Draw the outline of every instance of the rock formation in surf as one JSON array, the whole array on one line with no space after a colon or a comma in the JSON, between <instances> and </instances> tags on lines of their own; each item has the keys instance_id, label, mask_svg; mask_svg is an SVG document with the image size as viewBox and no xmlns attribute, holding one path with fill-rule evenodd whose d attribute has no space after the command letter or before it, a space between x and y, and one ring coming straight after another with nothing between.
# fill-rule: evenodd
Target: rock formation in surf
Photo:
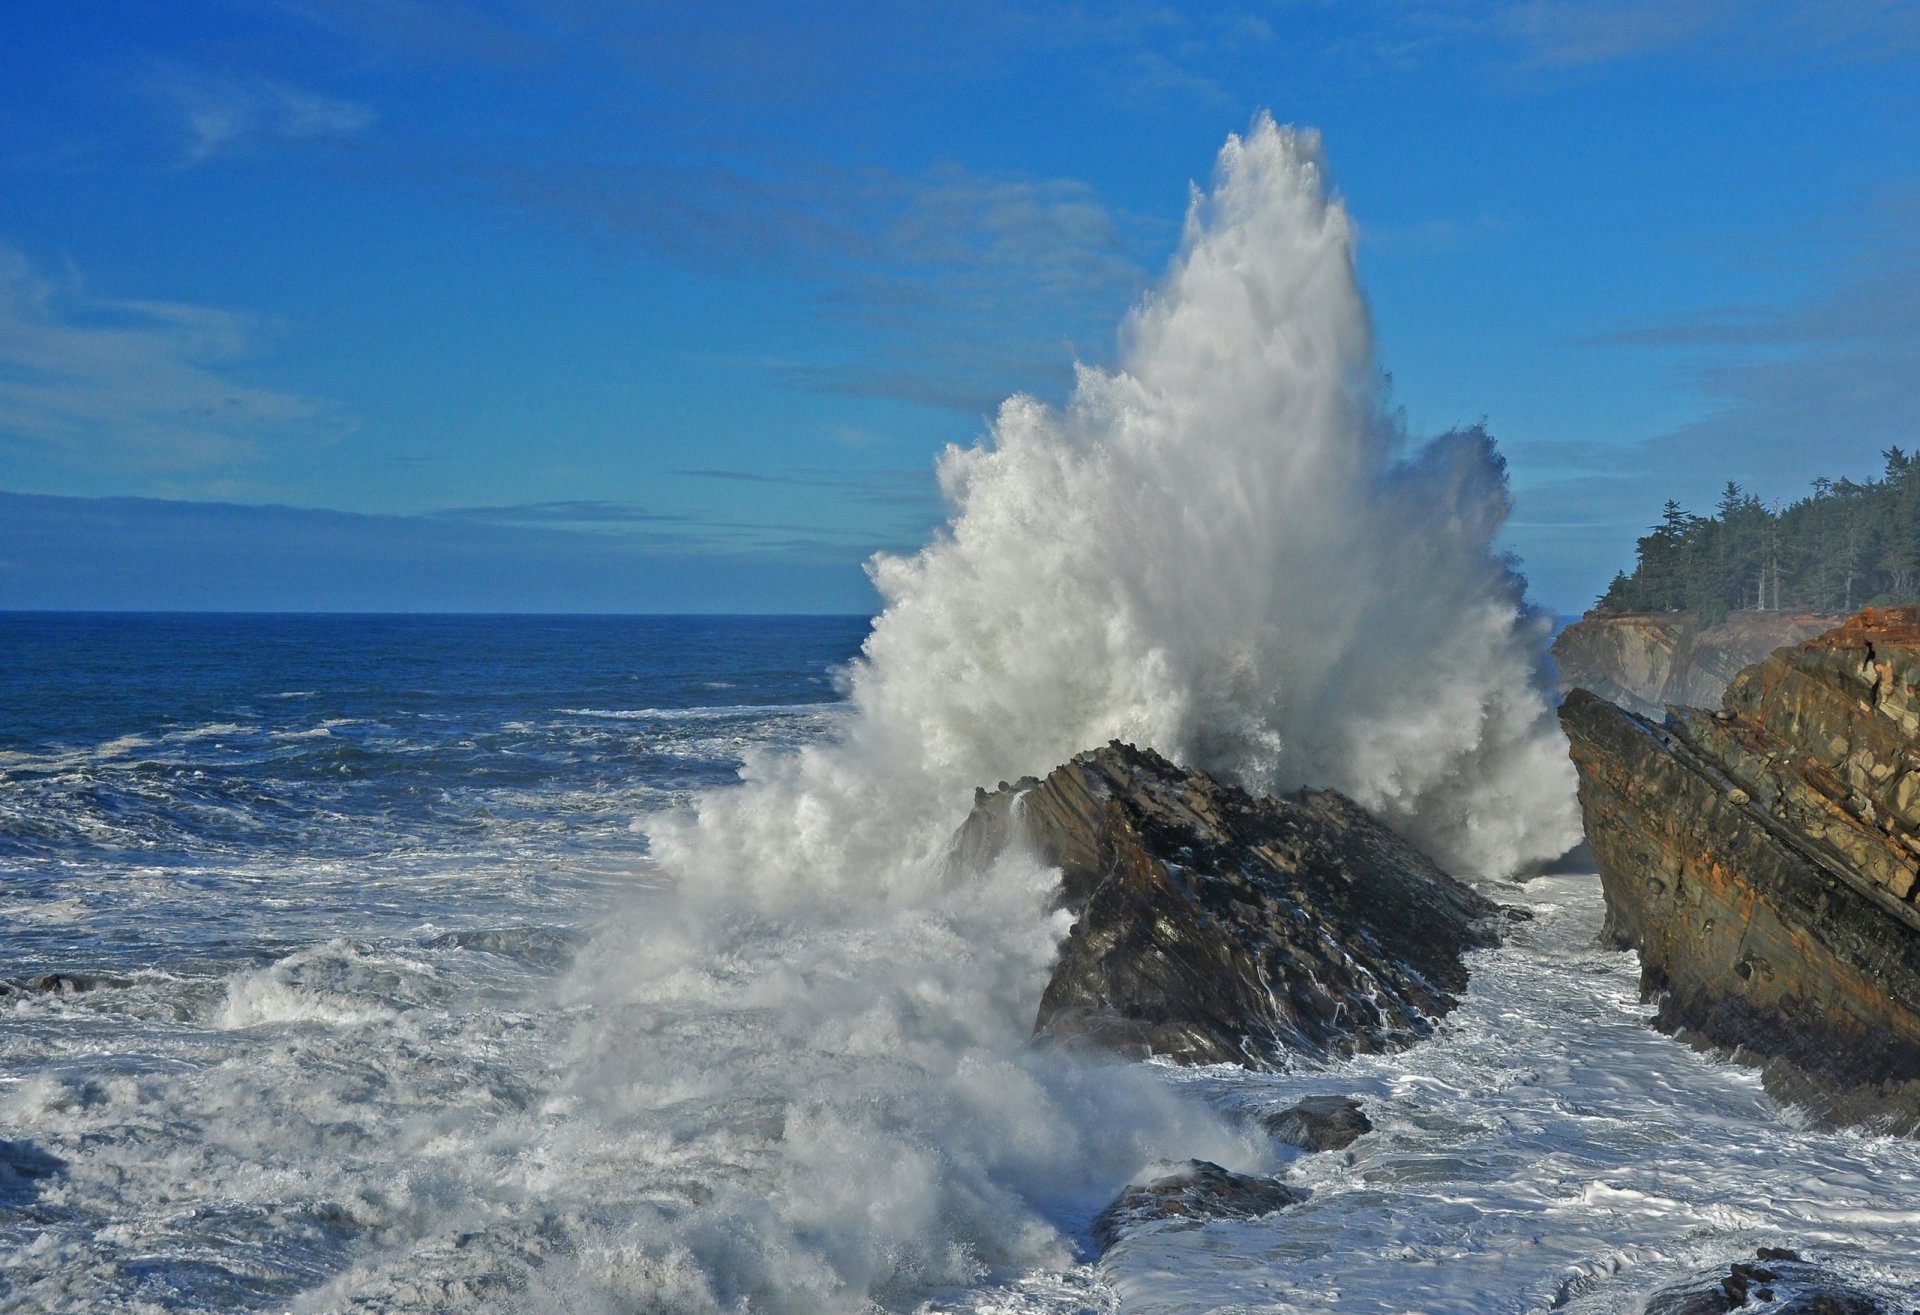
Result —
<instances>
[{"instance_id":1,"label":"rock formation in surf","mask_svg":"<svg viewBox=\"0 0 1920 1315\"><path fill-rule=\"evenodd\" d=\"M1129 1186L1095 1218L1092 1228L1093 1241L1103 1254L1123 1237L1142 1225L1163 1220L1181 1220L1193 1225L1211 1220L1258 1218L1307 1199L1307 1193L1269 1178L1233 1173L1216 1164L1201 1160L1191 1160L1146 1183Z\"/></svg>"},{"instance_id":2,"label":"rock formation in surf","mask_svg":"<svg viewBox=\"0 0 1920 1315\"><path fill-rule=\"evenodd\" d=\"M1670 1286L1655 1294L1645 1307L1645 1315L1724 1315L1747 1306L1770 1315L1893 1315L1893 1308L1817 1264L1805 1261L1792 1249L1761 1247L1753 1260L1736 1261L1725 1267L1724 1273L1717 1271Z\"/></svg>"},{"instance_id":3,"label":"rock formation in surf","mask_svg":"<svg viewBox=\"0 0 1920 1315\"><path fill-rule=\"evenodd\" d=\"M1286 798L1260 798L1143 750L1117 743L1079 755L1046 777L977 793L975 809L954 839L953 862L972 867L1019 843L1061 870L1060 903L1078 915L1039 1004L1036 1036L1195 1064L1228 1062L1273 1068L1288 1051L1324 1056L1388 1050L1427 1036L1467 983L1464 951L1497 943L1496 906L1470 890L1351 801L1332 791L1305 791Z\"/></svg>"},{"instance_id":4,"label":"rock formation in surf","mask_svg":"<svg viewBox=\"0 0 1920 1315\"><path fill-rule=\"evenodd\" d=\"M1681 709L1659 724L1579 690L1567 696L1561 713L1580 780L1580 802L1607 900L1606 938L1641 954L1643 990L1660 1001L1656 1023L1761 1062L1768 1089L1828 1122L1861 1122L1909 1133L1920 1130L1920 911L1914 900L1920 867L1920 609L1869 611L1821 636L1776 652L1735 679L1717 712Z\"/></svg>"},{"instance_id":5,"label":"rock formation in surf","mask_svg":"<svg viewBox=\"0 0 1920 1315\"><path fill-rule=\"evenodd\" d=\"M1291 1106L1265 1114L1259 1121L1275 1139L1306 1151L1317 1152L1344 1149L1374 1128L1359 1102L1349 1097L1321 1095L1306 1097Z\"/></svg>"},{"instance_id":6,"label":"rock formation in surf","mask_svg":"<svg viewBox=\"0 0 1920 1315\"><path fill-rule=\"evenodd\" d=\"M1612 615L1591 614L1559 633L1551 649L1562 693L1580 687L1641 715L1659 719L1667 706L1717 707L1726 688L1740 672L1781 646L1796 644L1826 631L1844 618L1772 611L1739 611L1710 626L1692 612Z\"/></svg>"}]
</instances>

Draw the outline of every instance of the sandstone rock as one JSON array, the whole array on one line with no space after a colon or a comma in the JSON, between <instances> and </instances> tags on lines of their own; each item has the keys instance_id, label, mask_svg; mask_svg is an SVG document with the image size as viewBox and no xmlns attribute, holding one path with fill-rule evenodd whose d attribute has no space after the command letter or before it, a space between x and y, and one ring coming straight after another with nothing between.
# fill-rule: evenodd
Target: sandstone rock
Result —
<instances>
[{"instance_id":1,"label":"sandstone rock","mask_svg":"<svg viewBox=\"0 0 1920 1315\"><path fill-rule=\"evenodd\" d=\"M1180 1218L1198 1223L1210 1220L1257 1218L1305 1200L1307 1193L1267 1178L1236 1174L1208 1161L1190 1160L1173 1171L1144 1185L1130 1185L1094 1219L1092 1235L1099 1250L1105 1252L1124 1234L1151 1221Z\"/></svg>"},{"instance_id":2,"label":"sandstone rock","mask_svg":"<svg viewBox=\"0 0 1920 1315\"><path fill-rule=\"evenodd\" d=\"M1335 1096L1310 1096L1285 1109L1267 1114L1260 1120L1270 1134L1286 1144L1314 1152L1344 1149L1373 1128L1358 1102L1350 1098Z\"/></svg>"},{"instance_id":3,"label":"sandstone rock","mask_svg":"<svg viewBox=\"0 0 1920 1315\"><path fill-rule=\"evenodd\" d=\"M1580 687L1642 715L1658 719L1667 705L1714 707L1735 675L1781 646L1797 644L1832 627L1841 619L1779 612L1740 611L1713 626L1703 626L1694 613L1591 615L1560 632L1551 649L1563 693Z\"/></svg>"},{"instance_id":4,"label":"sandstone rock","mask_svg":"<svg viewBox=\"0 0 1920 1315\"><path fill-rule=\"evenodd\" d=\"M1496 943L1495 906L1443 872L1419 851L1336 792L1311 790L1286 799L1262 798L1118 742L1080 755L1048 776L981 793L953 845L954 862L977 865L1013 844L1026 844L1061 871L1060 904L1079 914L1041 999L1035 1026L1038 1036L1184 1062L1274 1067L1288 1050L1323 1056L1387 1050L1427 1036L1467 983L1463 952Z\"/></svg>"},{"instance_id":5,"label":"sandstone rock","mask_svg":"<svg viewBox=\"0 0 1920 1315\"><path fill-rule=\"evenodd\" d=\"M1920 828L1909 779L1920 766L1920 740L1906 723L1920 700L1920 611L1866 612L1846 625L1770 657L1741 674L1727 692L1721 716L1681 708L1660 725L1576 690L1561 707L1580 779L1580 802L1607 899L1607 939L1640 951L1644 990L1661 1001L1656 1023L1762 1062L1768 1089L1829 1122L1864 1122L1908 1133L1920 1128L1920 911L1913 902Z\"/></svg>"}]
</instances>

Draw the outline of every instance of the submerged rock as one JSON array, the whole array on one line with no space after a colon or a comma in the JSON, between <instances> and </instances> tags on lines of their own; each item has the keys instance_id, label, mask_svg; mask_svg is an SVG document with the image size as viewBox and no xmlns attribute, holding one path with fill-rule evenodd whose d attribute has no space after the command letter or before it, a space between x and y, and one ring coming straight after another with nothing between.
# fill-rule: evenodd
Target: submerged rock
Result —
<instances>
[{"instance_id":1,"label":"submerged rock","mask_svg":"<svg viewBox=\"0 0 1920 1315\"><path fill-rule=\"evenodd\" d=\"M1660 1001L1657 1023L1763 1063L1768 1089L1828 1122L1867 1122L1903 1133L1920 1129L1920 911L1913 898L1920 869L1920 610L1871 611L1798 647L1781 649L1738 676L1717 712L1680 709L1659 725L1580 690L1568 695L1561 712L1579 774L1581 807L1606 896L1608 942L1640 952L1643 990Z\"/></svg>"},{"instance_id":2,"label":"submerged rock","mask_svg":"<svg viewBox=\"0 0 1920 1315\"><path fill-rule=\"evenodd\" d=\"M1646 717L1659 718L1667 705L1716 706L1730 682L1746 667L1761 660L1779 646L1796 644L1826 631L1843 618L1773 611L1739 611L1710 626L1691 612L1613 615L1591 614L1558 634L1551 649L1563 693L1579 687Z\"/></svg>"},{"instance_id":3,"label":"submerged rock","mask_svg":"<svg viewBox=\"0 0 1920 1315\"><path fill-rule=\"evenodd\" d=\"M1337 792L1309 790L1285 799L1256 797L1144 750L1117 743L1079 755L1046 777L980 793L952 848L956 863L983 863L1011 844L1026 844L1061 871L1060 903L1078 915L1039 1004L1036 1035L1195 1064L1230 1062L1273 1068L1289 1050L1318 1056L1387 1050L1427 1036L1467 983L1466 950L1497 944L1496 906L1446 874L1421 852Z\"/></svg>"},{"instance_id":4,"label":"submerged rock","mask_svg":"<svg viewBox=\"0 0 1920 1315\"><path fill-rule=\"evenodd\" d=\"M1645 1308L1645 1315L1724 1315L1738 1309L1757 1315L1892 1315L1891 1308L1870 1294L1852 1286L1820 1266L1802 1261L1796 1251L1762 1247L1753 1261L1735 1261L1723 1272L1675 1285L1656 1293Z\"/></svg>"},{"instance_id":5,"label":"submerged rock","mask_svg":"<svg viewBox=\"0 0 1920 1315\"><path fill-rule=\"evenodd\" d=\"M1233 1173L1210 1161L1190 1160L1171 1173L1141 1185L1130 1185L1094 1219L1092 1234L1098 1249L1104 1252L1129 1231L1152 1221L1180 1218L1198 1223L1213 1220L1258 1218L1307 1199L1306 1193L1272 1179Z\"/></svg>"},{"instance_id":6,"label":"submerged rock","mask_svg":"<svg viewBox=\"0 0 1920 1315\"><path fill-rule=\"evenodd\" d=\"M1344 1149L1373 1128L1358 1101L1340 1096L1310 1096L1285 1109L1266 1114L1260 1122L1278 1140L1301 1149L1316 1152Z\"/></svg>"}]
</instances>

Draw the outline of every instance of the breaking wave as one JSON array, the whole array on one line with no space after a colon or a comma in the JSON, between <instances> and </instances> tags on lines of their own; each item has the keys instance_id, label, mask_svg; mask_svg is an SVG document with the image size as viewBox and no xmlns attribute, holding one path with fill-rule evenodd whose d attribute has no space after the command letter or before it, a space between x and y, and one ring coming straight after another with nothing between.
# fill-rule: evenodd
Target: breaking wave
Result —
<instances>
[{"instance_id":1,"label":"breaking wave","mask_svg":"<svg viewBox=\"0 0 1920 1315\"><path fill-rule=\"evenodd\" d=\"M851 673L852 722L832 743L752 764L745 788L706 796L693 824L662 828L657 853L678 873L779 898L838 882L897 892L923 881L975 785L1047 770L1077 751L1120 737L1263 790L1309 784L1338 788L1406 831L1460 873L1497 875L1563 852L1578 840L1571 768L1545 694L1540 655L1548 623L1525 606L1523 581L1492 543L1509 507L1502 462L1482 429L1412 446L1380 406L1365 303L1354 276L1352 221L1330 192L1318 135L1280 128L1265 115L1221 151L1212 192L1193 196L1181 249L1163 283L1122 325L1122 363L1113 373L1082 365L1064 412L1022 395L1004 403L987 442L943 454L939 477L954 510L946 528L914 557L877 557L870 570L887 604Z\"/></svg>"},{"instance_id":2,"label":"breaking wave","mask_svg":"<svg viewBox=\"0 0 1920 1315\"><path fill-rule=\"evenodd\" d=\"M1463 874L1499 874L1564 851L1578 838L1570 768L1542 689L1543 622L1523 604L1523 582L1491 545L1508 507L1502 462L1478 429L1414 446L1382 412L1347 214L1330 194L1318 138L1260 119L1222 150L1211 192L1194 196L1181 249L1162 285L1126 319L1118 369L1083 368L1064 411L1020 395L1004 404L986 442L941 457L950 522L918 555L876 558L871 571L887 605L848 675L848 715L818 742L749 758L742 783L650 824L653 852L678 894L647 903L583 954L574 989L596 1006L567 1078L571 1138L637 1149L627 1192L649 1183L657 1205L608 1227L541 1282L649 1309L823 1311L1069 1265L1091 1212L1153 1159L1195 1156L1255 1168L1272 1152L1173 1092L1153 1067L1101 1067L1027 1045L1034 1007L1065 923L1044 913L1053 874L1014 857L960 890L942 880L938 859L978 785L1047 770L1079 750L1120 737L1268 791L1305 783L1338 787L1403 828Z\"/></svg>"}]
</instances>

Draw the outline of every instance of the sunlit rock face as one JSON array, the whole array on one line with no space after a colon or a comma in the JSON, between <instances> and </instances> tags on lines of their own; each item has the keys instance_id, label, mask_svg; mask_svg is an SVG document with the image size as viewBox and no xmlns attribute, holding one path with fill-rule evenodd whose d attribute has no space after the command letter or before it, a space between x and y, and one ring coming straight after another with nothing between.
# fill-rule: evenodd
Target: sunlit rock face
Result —
<instances>
[{"instance_id":1,"label":"sunlit rock face","mask_svg":"<svg viewBox=\"0 0 1920 1315\"><path fill-rule=\"evenodd\" d=\"M1693 612L1590 616L1560 632L1550 649L1563 693L1579 687L1644 716L1661 718L1667 705L1714 708L1733 679L1747 667L1766 658L1777 647L1796 644L1826 631L1842 618L1798 613L1741 611L1707 626Z\"/></svg>"},{"instance_id":2,"label":"sunlit rock face","mask_svg":"<svg viewBox=\"0 0 1920 1315\"><path fill-rule=\"evenodd\" d=\"M1608 902L1607 938L1640 951L1644 990L1661 998L1657 1023L1764 1062L1768 1089L1831 1122L1861 1122L1909 1133L1920 1128L1920 912L1913 899L1920 866L1920 609L1868 610L1835 630L1774 654L1738 675L1717 712L1681 709L1659 724L1576 689L1561 710L1580 780L1580 800Z\"/></svg>"},{"instance_id":3,"label":"sunlit rock face","mask_svg":"<svg viewBox=\"0 0 1920 1315\"><path fill-rule=\"evenodd\" d=\"M1349 1054L1393 1049L1429 1034L1467 984L1464 951L1496 943L1493 905L1442 871L1428 857L1342 795L1324 790L1264 799L1143 750L1117 743L1079 755L1047 777L981 793L954 846L955 861L971 865L1021 843L1061 870L1060 902L1077 915L1040 1002L1035 1028L1040 1037L1198 1064L1232 1062L1259 1068L1276 1066L1286 1053Z\"/></svg>"}]
</instances>

